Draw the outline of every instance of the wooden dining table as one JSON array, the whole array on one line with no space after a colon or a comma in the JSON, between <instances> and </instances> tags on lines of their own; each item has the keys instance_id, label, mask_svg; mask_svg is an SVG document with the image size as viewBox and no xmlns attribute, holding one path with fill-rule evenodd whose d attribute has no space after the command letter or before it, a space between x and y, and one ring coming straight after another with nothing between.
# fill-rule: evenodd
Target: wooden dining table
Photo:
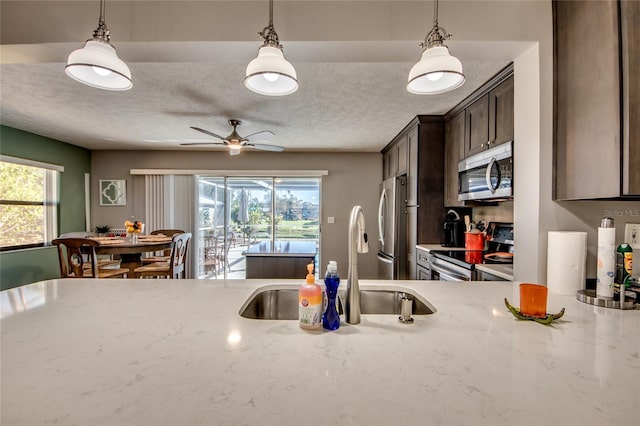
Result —
<instances>
[{"instance_id":1,"label":"wooden dining table","mask_svg":"<svg viewBox=\"0 0 640 426\"><path fill-rule=\"evenodd\" d=\"M135 273L135 269L143 265L142 260L142 254L148 252L156 252L172 248L172 237L151 235L140 235L136 243L127 238L113 237L90 237L101 244L96 248L96 254L101 255L118 255L121 260L121 267L129 269L128 278L138 278L139 274Z\"/></svg>"}]
</instances>

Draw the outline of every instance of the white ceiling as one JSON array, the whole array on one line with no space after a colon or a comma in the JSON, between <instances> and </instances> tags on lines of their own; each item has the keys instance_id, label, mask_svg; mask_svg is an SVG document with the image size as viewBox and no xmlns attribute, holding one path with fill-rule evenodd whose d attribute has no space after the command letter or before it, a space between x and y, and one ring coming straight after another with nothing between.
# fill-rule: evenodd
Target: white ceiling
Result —
<instances>
[{"instance_id":1,"label":"white ceiling","mask_svg":"<svg viewBox=\"0 0 640 426\"><path fill-rule=\"evenodd\" d=\"M275 8L282 7L287 13L281 19L285 31L280 31L278 13L273 17L286 57L296 68L300 85L296 93L283 97L266 97L249 92L243 85L245 65L256 55L260 42L255 35L268 21L268 2L141 2L146 7L155 6L156 15L134 13L140 2L107 2L107 20L118 55L130 66L134 87L127 92L108 92L85 86L70 79L64 73L65 57L91 35L97 21L97 2L31 2L2 0L1 4L2 32L0 87L0 120L1 124L93 149L160 149L164 150L221 149L216 147L182 147L180 142L209 142L214 138L191 130L190 126L201 127L224 136L231 132L226 120L233 118L242 119L241 136L269 128L276 133L271 143L283 146L289 151L380 151L416 114L443 114L462 100L531 45L527 40L475 40L467 33L469 41L453 39L449 44L451 52L462 60L467 81L460 89L443 95L419 96L408 93L405 88L409 69L419 59L421 51L417 44L430 28L433 17L431 2L349 2L354 8L339 15L358 14L358 22L352 22L349 37L340 34L345 28L334 22L317 28L294 30L292 22L312 19L307 8L301 16L294 8L313 4L329 16L333 7L345 7L337 2L275 2ZM391 8L393 17L401 16L405 22L417 6L427 11L418 21L415 40L391 30L383 41L371 35L358 37L359 24L369 19L361 8L383 4ZM190 27L190 20L203 12L197 9L204 7L223 10L213 36L201 37L196 25ZM193 6L194 11L175 14L170 30L159 29L154 37L138 28L156 26L172 12L167 7ZM383 19L388 10L384 8L371 16L373 20ZM129 24L121 28L114 24L119 19ZM248 35L231 41L240 30ZM461 9L455 22L463 22L474 17L460 18ZM446 22L441 2L440 23ZM345 40L334 40L337 31ZM185 28L186 37L181 35L180 28ZM258 11L248 13L250 5Z\"/></svg>"}]
</instances>

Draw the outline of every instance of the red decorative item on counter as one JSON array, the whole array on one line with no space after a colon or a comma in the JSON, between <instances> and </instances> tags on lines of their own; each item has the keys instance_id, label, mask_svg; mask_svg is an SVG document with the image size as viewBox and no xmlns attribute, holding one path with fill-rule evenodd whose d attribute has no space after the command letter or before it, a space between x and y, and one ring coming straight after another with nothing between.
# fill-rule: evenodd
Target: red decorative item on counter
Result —
<instances>
[{"instance_id":1,"label":"red decorative item on counter","mask_svg":"<svg viewBox=\"0 0 640 426\"><path fill-rule=\"evenodd\" d=\"M465 232L465 249L470 250L484 250L485 246L486 234L481 232Z\"/></svg>"},{"instance_id":2,"label":"red decorative item on counter","mask_svg":"<svg viewBox=\"0 0 640 426\"><path fill-rule=\"evenodd\" d=\"M480 250L476 250L474 251L465 251L465 261L468 263L474 264L478 264L483 263L484 255L483 257L484 252Z\"/></svg>"}]
</instances>

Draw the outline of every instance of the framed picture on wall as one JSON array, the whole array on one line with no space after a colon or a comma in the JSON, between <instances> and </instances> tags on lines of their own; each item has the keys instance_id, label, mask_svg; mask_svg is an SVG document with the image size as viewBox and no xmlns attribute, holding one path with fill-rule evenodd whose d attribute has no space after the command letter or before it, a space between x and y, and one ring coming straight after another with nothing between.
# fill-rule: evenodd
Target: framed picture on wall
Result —
<instances>
[{"instance_id":1,"label":"framed picture on wall","mask_svg":"<svg viewBox=\"0 0 640 426\"><path fill-rule=\"evenodd\" d=\"M126 180L99 180L100 198L100 206L126 206Z\"/></svg>"}]
</instances>

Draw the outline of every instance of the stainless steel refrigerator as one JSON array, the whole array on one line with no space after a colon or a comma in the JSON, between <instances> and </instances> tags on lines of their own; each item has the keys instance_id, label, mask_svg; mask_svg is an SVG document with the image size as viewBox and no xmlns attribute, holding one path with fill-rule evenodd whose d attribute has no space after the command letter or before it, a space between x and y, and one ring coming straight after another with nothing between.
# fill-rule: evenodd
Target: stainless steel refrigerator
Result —
<instances>
[{"instance_id":1,"label":"stainless steel refrigerator","mask_svg":"<svg viewBox=\"0 0 640 426\"><path fill-rule=\"evenodd\" d=\"M407 199L407 187L406 176L388 178L380 185L380 196L378 212L378 230L380 245L380 249L377 256L378 260L378 279L407 279Z\"/></svg>"}]
</instances>

